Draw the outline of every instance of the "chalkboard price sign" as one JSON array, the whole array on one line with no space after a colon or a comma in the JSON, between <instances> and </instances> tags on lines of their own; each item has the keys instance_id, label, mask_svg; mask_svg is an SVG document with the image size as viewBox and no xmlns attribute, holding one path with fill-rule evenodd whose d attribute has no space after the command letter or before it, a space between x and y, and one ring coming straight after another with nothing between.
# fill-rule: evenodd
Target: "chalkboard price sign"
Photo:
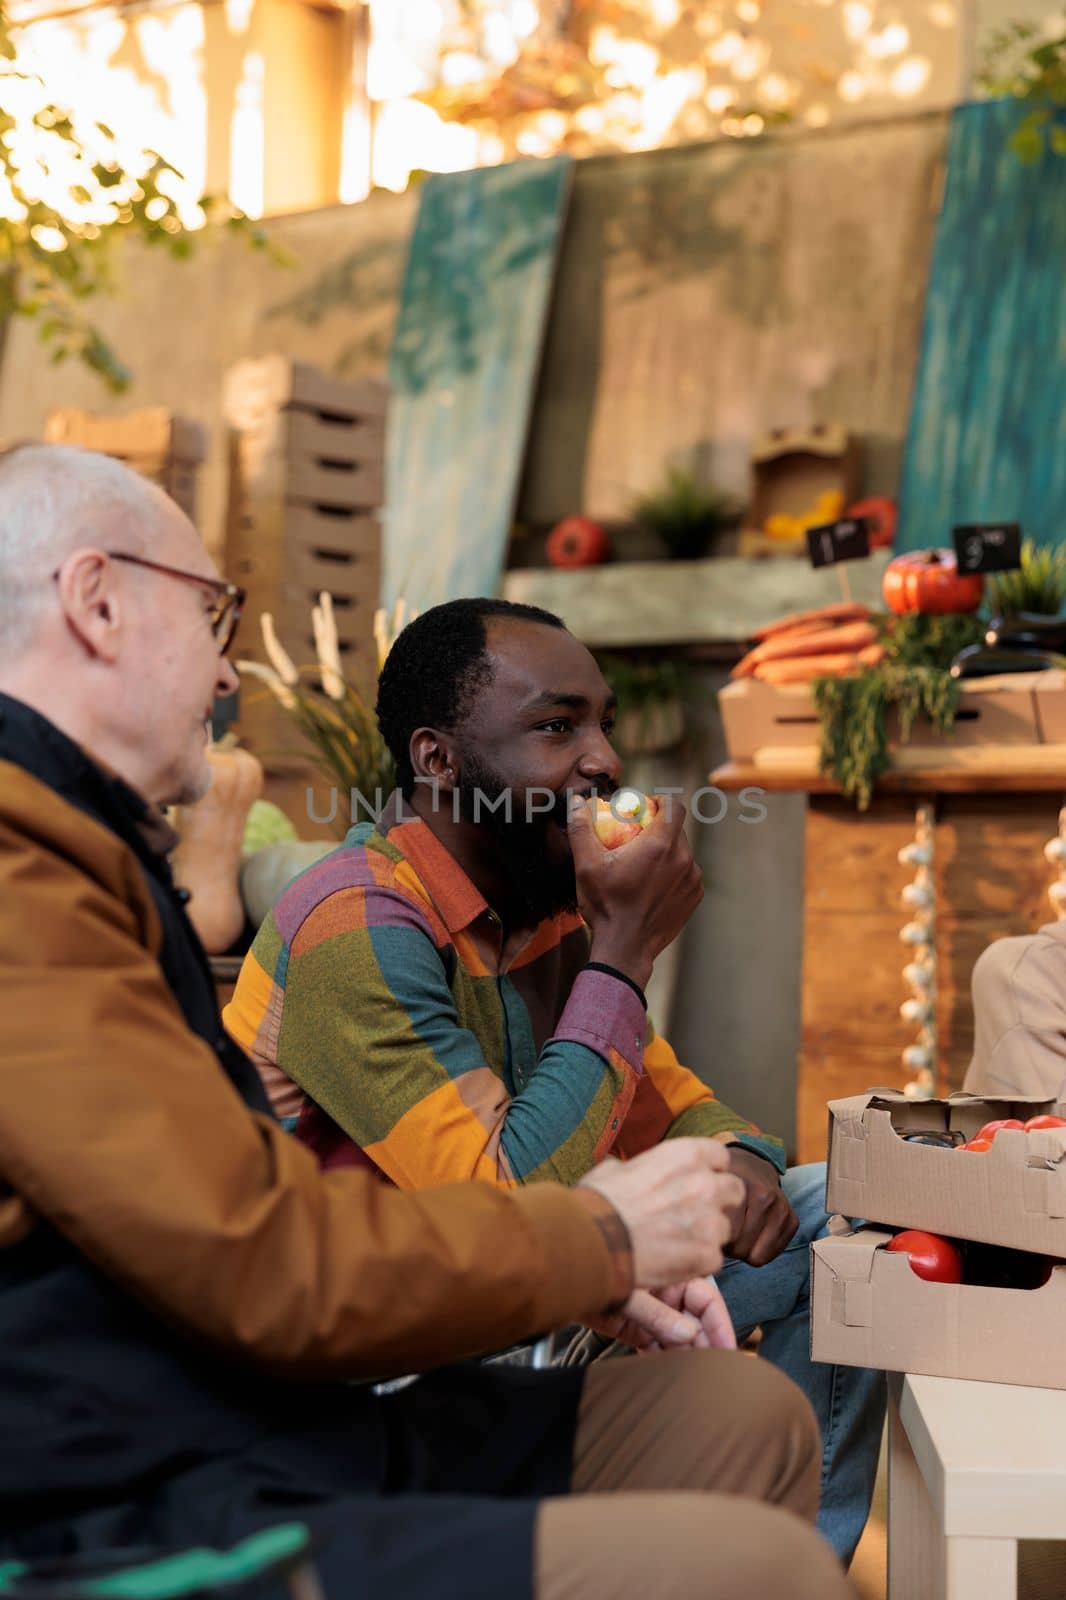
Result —
<instances>
[{"instance_id":1,"label":"chalkboard price sign","mask_svg":"<svg viewBox=\"0 0 1066 1600\"><path fill-rule=\"evenodd\" d=\"M959 573L969 574L1013 570L1021 566L1021 527L1016 522L988 524L958 525L953 530L953 540Z\"/></svg>"},{"instance_id":2,"label":"chalkboard price sign","mask_svg":"<svg viewBox=\"0 0 1066 1600\"><path fill-rule=\"evenodd\" d=\"M809 557L813 567L818 568L850 560L866 558L870 553L869 523L863 518L853 518L808 528L806 534Z\"/></svg>"}]
</instances>

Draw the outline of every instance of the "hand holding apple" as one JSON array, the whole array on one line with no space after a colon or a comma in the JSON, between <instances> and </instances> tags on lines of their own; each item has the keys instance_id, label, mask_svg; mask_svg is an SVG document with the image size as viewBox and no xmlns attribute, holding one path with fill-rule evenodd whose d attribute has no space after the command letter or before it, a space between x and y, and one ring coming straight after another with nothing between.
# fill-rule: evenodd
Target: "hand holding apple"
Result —
<instances>
[{"instance_id":1,"label":"hand holding apple","mask_svg":"<svg viewBox=\"0 0 1066 1600\"><path fill-rule=\"evenodd\" d=\"M643 988L650 976L655 958L671 943L691 916L703 895L702 879L683 831L685 807L657 808L643 821L626 822L627 838L616 841L626 848L605 848L593 822L597 804L574 797L569 810L568 833L573 857L579 909L592 934L590 959L620 970Z\"/></svg>"}]
</instances>

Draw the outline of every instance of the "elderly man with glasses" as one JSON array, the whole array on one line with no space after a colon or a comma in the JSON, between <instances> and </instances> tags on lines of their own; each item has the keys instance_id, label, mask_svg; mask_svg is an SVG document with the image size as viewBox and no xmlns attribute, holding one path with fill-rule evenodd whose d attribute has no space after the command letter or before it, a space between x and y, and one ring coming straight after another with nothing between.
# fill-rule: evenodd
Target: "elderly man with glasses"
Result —
<instances>
[{"instance_id":1,"label":"elderly man with glasses","mask_svg":"<svg viewBox=\"0 0 1066 1600\"><path fill-rule=\"evenodd\" d=\"M237 684L226 657L242 596L219 578L187 518L117 462L67 449L28 446L0 461L0 1437L0 1562L150 1546L227 1545L266 1525L297 1517L312 1529L327 1600L532 1600L787 1593L795 1600L838 1600L851 1591L809 1523L817 1505L819 1444L809 1407L788 1379L730 1350L704 1275L718 1269L742 1190L715 1141L678 1139L630 1162L601 1164L570 1190L549 1183L514 1193L468 1182L412 1195L385 1189L363 1170L328 1173L272 1119L253 1064L222 1034L205 959L169 876L163 802L195 800L208 787L207 726L214 699ZM450 1365L568 1322L583 1321L674 1350L581 1373ZM660 823L612 870L653 876L668 902L692 867L680 830ZM396 1392L378 1393L375 1379L438 1368ZM597 988L607 1012L630 1005L624 984Z\"/></svg>"}]
</instances>

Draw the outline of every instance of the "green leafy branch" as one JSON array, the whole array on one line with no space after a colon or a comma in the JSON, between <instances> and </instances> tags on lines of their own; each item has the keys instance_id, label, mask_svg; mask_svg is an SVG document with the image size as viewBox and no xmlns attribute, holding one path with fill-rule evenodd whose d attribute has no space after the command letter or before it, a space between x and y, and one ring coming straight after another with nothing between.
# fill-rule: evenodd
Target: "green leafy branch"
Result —
<instances>
[{"instance_id":1,"label":"green leafy branch","mask_svg":"<svg viewBox=\"0 0 1066 1600\"><path fill-rule=\"evenodd\" d=\"M820 770L838 783L846 796L855 800L859 810L868 809L876 781L890 766L890 736L906 743L919 716L925 716L937 732L946 733L953 725L960 694L958 681L950 676L949 664L959 650L980 640L984 627L974 616L913 614L885 620L886 657L879 666L852 677L816 678L811 688L821 724Z\"/></svg>"},{"instance_id":2,"label":"green leafy branch","mask_svg":"<svg viewBox=\"0 0 1066 1600\"><path fill-rule=\"evenodd\" d=\"M265 231L221 196L204 196L190 206L183 173L157 152L147 149L127 158L117 134L102 121L77 117L73 110L51 104L43 78L21 62L17 40L0 3L0 338L15 315L32 321L54 364L78 358L116 392L129 385L131 372L85 310L88 300L114 292L115 239L128 231L177 260L187 258L195 248L196 227L210 224L241 236L253 247L277 255Z\"/></svg>"},{"instance_id":3,"label":"green leafy branch","mask_svg":"<svg viewBox=\"0 0 1066 1600\"><path fill-rule=\"evenodd\" d=\"M1065 18L1063 32L1050 38L1043 29L1032 23L1011 23L990 36L977 82L983 92L992 96L1017 98L1027 103L1030 108L1011 136L1010 145L1024 162L1039 160L1046 146L1056 155L1066 154L1066 24Z\"/></svg>"}]
</instances>

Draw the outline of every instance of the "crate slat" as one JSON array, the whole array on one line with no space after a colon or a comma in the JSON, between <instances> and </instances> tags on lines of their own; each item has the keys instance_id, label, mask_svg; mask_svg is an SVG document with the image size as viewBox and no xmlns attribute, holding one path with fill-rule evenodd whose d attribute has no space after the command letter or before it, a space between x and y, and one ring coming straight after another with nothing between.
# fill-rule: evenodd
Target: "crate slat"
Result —
<instances>
[{"instance_id":1,"label":"crate slat","mask_svg":"<svg viewBox=\"0 0 1066 1600\"><path fill-rule=\"evenodd\" d=\"M242 429L255 428L281 410L298 409L340 418L362 417L384 419L387 405L387 386L378 379L350 381L330 376L307 364L276 355L238 363L227 375L224 388L224 409L230 424Z\"/></svg>"},{"instance_id":2,"label":"crate slat","mask_svg":"<svg viewBox=\"0 0 1066 1600\"><path fill-rule=\"evenodd\" d=\"M164 463L174 459L195 465L204 459L206 452L205 430L201 424L157 406L120 416L102 416L75 408L58 408L48 412L43 435L47 442L70 444L120 458L142 471L148 462Z\"/></svg>"}]
</instances>

